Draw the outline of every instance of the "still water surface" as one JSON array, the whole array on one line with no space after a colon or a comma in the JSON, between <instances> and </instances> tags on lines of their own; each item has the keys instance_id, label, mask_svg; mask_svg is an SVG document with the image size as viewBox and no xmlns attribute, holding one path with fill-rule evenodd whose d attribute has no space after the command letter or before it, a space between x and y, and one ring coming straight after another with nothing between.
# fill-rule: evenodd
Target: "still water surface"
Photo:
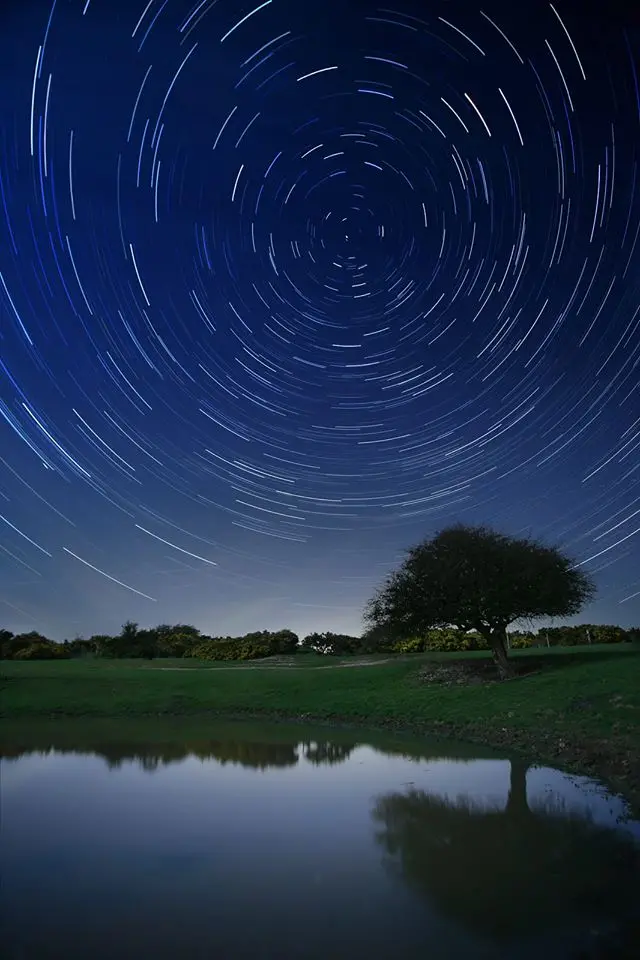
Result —
<instances>
[{"instance_id":1,"label":"still water surface","mask_svg":"<svg viewBox=\"0 0 640 960\"><path fill-rule=\"evenodd\" d=\"M136 958L311 960L398 958L521 960L615 956L601 944L622 935L639 901L640 824L626 819L624 805L595 784L548 768L536 768L477 747L280 725L166 723L51 724L4 728L1 749L2 943L5 960Z\"/></svg>"}]
</instances>

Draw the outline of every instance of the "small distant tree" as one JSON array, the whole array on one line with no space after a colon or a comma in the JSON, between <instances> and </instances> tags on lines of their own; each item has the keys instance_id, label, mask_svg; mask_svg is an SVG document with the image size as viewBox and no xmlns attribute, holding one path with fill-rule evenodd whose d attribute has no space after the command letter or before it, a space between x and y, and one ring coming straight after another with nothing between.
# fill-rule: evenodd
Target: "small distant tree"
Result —
<instances>
[{"instance_id":1,"label":"small distant tree","mask_svg":"<svg viewBox=\"0 0 640 960\"><path fill-rule=\"evenodd\" d=\"M144 635L145 631L141 631L137 622L127 620L123 625L119 636L114 638L115 644L115 656L121 658L138 658L142 656L142 650L146 639Z\"/></svg>"},{"instance_id":2,"label":"small distant tree","mask_svg":"<svg viewBox=\"0 0 640 960\"><path fill-rule=\"evenodd\" d=\"M96 656L104 658L115 658L114 645L117 639L109 635L96 634L91 636L88 642L90 649L94 652Z\"/></svg>"},{"instance_id":3,"label":"small distant tree","mask_svg":"<svg viewBox=\"0 0 640 960\"><path fill-rule=\"evenodd\" d=\"M315 632L306 636L301 643L304 650L315 652L323 655L342 656L351 655L362 652L362 645L361 638L357 637L329 632L321 633Z\"/></svg>"},{"instance_id":4,"label":"small distant tree","mask_svg":"<svg viewBox=\"0 0 640 960\"><path fill-rule=\"evenodd\" d=\"M134 644L131 651L128 656L147 659L153 659L157 654L157 636L155 630L151 629L138 629L135 638Z\"/></svg>"},{"instance_id":5,"label":"small distant tree","mask_svg":"<svg viewBox=\"0 0 640 960\"><path fill-rule=\"evenodd\" d=\"M122 626L120 634L115 636L95 635L91 639L99 656L110 658L127 658L140 656L139 650L140 640L138 624L132 621L126 621Z\"/></svg>"},{"instance_id":6,"label":"small distant tree","mask_svg":"<svg viewBox=\"0 0 640 960\"><path fill-rule=\"evenodd\" d=\"M77 636L69 642L65 641L65 645L67 646L69 655L72 658L90 657L96 655L96 649L93 640L89 639L85 639L80 636Z\"/></svg>"},{"instance_id":7,"label":"small distant tree","mask_svg":"<svg viewBox=\"0 0 640 960\"><path fill-rule=\"evenodd\" d=\"M273 650L274 654L293 654L298 650L299 640L298 634L287 628L274 632L269 635L270 643Z\"/></svg>"},{"instance_id":8,"label":"small distant tree","mask_svg":"<svg viewBox=\"0 0 640 960\"><path fill-rule=\"evenodd\" d=\"M133 644L137 638L138 630L138 623L128 620L122 625L120 636L126 643Z\"/></svg>"},{"instance_id":9,"label":"small distant tree","mask_svg":"<svg viewBox=\"0 0 640 960\"><path fill-rule=\"evenodd\" d=\"M443 529L433 537L409 549L402 565L387 580L367 606L364 620L369 624L392 633L398 638L424 635L431 628L453 626L465 631L475 630L488 642L500 675L506 678L514 673L508 657L507 626L515 621L574 615L595 595L595 585L586 573L576 568L570 559L557 548L543 545L528 538L511 537L483 526L466 526L460 524Z\"/></svg>"}]
</instances>

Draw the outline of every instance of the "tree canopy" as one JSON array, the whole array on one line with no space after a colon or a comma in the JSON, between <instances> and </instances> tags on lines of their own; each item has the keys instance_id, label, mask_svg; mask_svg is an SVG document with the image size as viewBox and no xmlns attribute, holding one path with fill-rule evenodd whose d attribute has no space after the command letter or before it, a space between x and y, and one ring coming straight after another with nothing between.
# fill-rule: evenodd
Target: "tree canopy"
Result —
<instances>
[{"instance_id":1,"label":"tree canopy","mask_svg":"<svg viewBox=\"0 0 640 960\"><path fill-rule=\"evenodd\" d=\"M529 538L511 537L484 526L468 526L460 524L443 529L435 535L408 549L406 558L398 570L393 572L370 602L365 613L365 620L371 626L400 637L420 635L435 627L453 626L466 631L475 630L488 640L501 674L508 676L511 672L506 653L506 627L515 621L574 615L595 595L595 586L589 576L575 566L572 560L556 547L544 545Z\"/></svg>"}]
</instances>

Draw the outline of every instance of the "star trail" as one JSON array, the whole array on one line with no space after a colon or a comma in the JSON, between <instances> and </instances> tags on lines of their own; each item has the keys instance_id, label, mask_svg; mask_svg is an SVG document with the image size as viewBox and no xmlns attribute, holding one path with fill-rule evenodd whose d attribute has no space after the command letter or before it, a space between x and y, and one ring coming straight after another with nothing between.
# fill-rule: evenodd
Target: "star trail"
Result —
<instances>
[{"instance_id":1,"label":"star trail","mask_svg":"<svg viewBox=\"0 0 640 960\"><path fill-rule=\"evenodd\" d=\"M276 628L360 632L362 606L405 547L451 522L486 523L562 545L596 578L600 592L586 619L631 626L640 622L640 36L637 15L573 2L397 0L392 8L361 0L200 0L52 0L23 0L2 5L0 35L0 626L57 637L116 631L123 621L192 623L215 635Z\"/></svg>"}]
</instances>

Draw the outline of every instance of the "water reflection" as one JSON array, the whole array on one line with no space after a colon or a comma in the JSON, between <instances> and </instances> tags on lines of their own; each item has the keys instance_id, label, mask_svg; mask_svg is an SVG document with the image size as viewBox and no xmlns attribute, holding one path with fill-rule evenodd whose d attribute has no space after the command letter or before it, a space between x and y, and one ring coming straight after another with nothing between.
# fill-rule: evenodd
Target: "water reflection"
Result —
<instances>
[{"instance_id":1,"label":"water reflection","mask_svg":"<svg viewBox=\"0 0 640 960\"><path fill-rule=\"evenodd\" d=\"M222 725L225 737L194 736L192 727L182 731L179 722L169 728L166 723L132 725L126 739L122 739L123 722L107 721L85 731L78 731L73 724L56 722L11 729L7 727L0 742L0 759L13 760L35 753L44 756L54 754L100 757L114 771L126 764L136 764L143 771L152 773L168 765L181 763L190 758L262 770L292 767L302 762L317 766L334 766L346 762L356 748L371 742L371 737L361 741L351 734L324 729L310 736L308 728L267 727L262 729L240 723ZM414 762L443 759L442 742L416 741L407 738L394 741L374 737L376 750L384 755ZM495 751L475 746L455 744L445 753L460 761L496 757ZM162 735L163 729L167 734L166 740ZM265 728L270 736L263 736Z\"/></svg>"},{"instance_id":2,"label":"water reflection","mask_svg":"<svg viewBox=\"0 0 640 960\"><path fill-rule=\"evenodd\" d=\"M312 764L319 765L325 764L334 765L341 763L347 760L355 748L356 744L348 745L335 743L334 742L305 742L301 745L305 759Z\"/></svg>"},{"instance_id":3,"label":"water reflection","mask_svg":"<svg viewBox=\"0 0 640 960\"><path fill-rule=\"evenodd\" d=\"M507 940L529 934L570 930L578 919L590 926L596 942L600 933L610 934L610 916L621 918L615 928L622 932L637 910L640 870L639 848L629 836L594 821L589 812L572 810L557 796L529 802L526 783L527 764L512 760L508 798L504 807L476 802L466 795L453 800L414 788L377 797L372 812L378 842L384 850L387 868L399 874L408 885L438 905L438 909L468 930L494 941Z\"/></svg>"},{"instance_id":4,"label":"water reflection","mask_svg":"<svg viewBox=\"0 0 640 960\"><path fill-rule=\"evenodd\" d=\"M229 764L260 770L293 767L303 760L315 766L328 765L332 766L345 762L356 747L356 743L344 744L327 741L302 741L298 743L266 742L227 740L207 740L202 742L182 743L137 744L110 742L79 749L53 743L41 743L36 747L23 744L0 744L0 759L15 760L33 753L42 755L61 754L85 756L92 755L102 758L110 770L115 770L127 763L135 763L145 772L152 773L165 766L182 762L191 756L202 761L214 760L222 766Z\"/></svg>"},{"instance_id":5,"label":"water reflection","mask_svg":"<svg viewBox=\"0 0 640 960\"><path fill-rule=\"evenodd\" d=\"M151 720L143 722L48 723L4 726L0 745L2 802L3 918L11 958L156 958L259 957L263 960L351 960L355 956L457 960L480 956L493 960L614 960L633 955L631 917L638 897L640 825L617 823L625 808L596 785L470 745L371 736L322 728Z\"/></svg>"}]
</instances>

